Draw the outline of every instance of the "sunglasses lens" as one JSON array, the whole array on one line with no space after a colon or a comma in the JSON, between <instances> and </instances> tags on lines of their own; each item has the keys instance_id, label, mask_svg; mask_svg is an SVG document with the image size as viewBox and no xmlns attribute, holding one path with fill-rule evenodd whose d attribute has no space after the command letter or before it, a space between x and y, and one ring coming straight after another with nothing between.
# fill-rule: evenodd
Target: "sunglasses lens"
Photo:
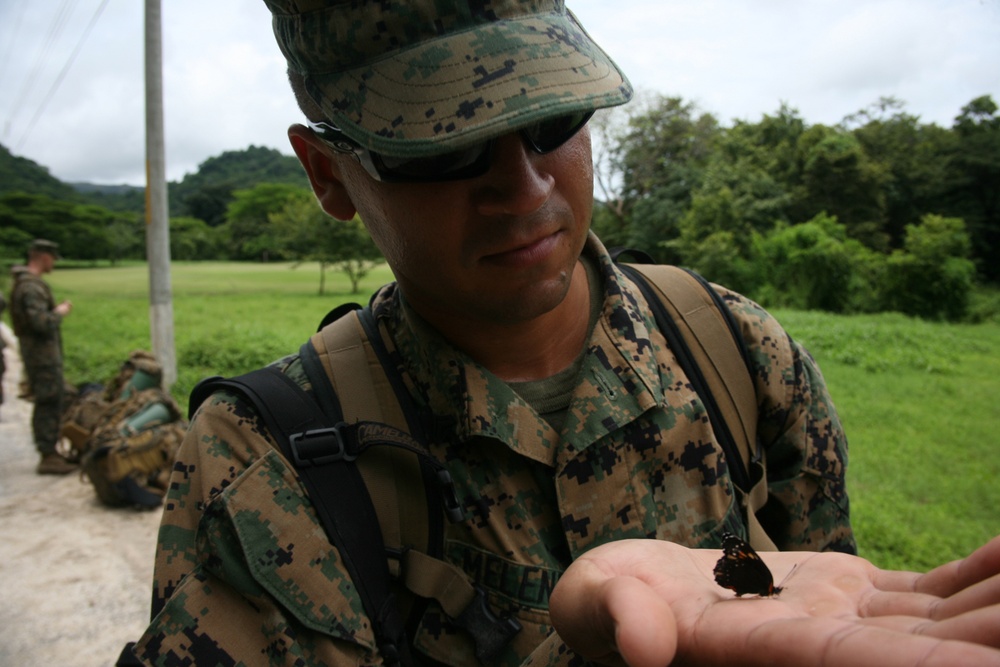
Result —
<instances>
[{"instance_id":1,"label":"sunglasses lens","mask_svg":"<svg viewBox=\"0 0 1000 667\"><path fill-rule=\"evenodd\" d=\"M408 158L380 155L376 156L383 176L388 176L395 180L404 181L424 181L453 180L481 175L488 170L490 150L488 143L477 145L443 154L418 158Z\"/></svg>"},{"instance_id":2,"label":"sunglasses lens","mask_svg":"<svg viewBox=\"0 0 1000 667\"><path fill-rule=\"evenodd\" d=\"M541 122L524 129L523 134L535 150L540 153L548 153L560 147L576 134L589 120L594 112L587 111L567 115L545 120Z\"/></svg>"},{"instance_id":3,"label":"sunglasses lens","mask_svg":"<svg viewBox=\"0 0 1000 667\"><path fill-rule=\"evenodd\" d=\"M411 158L382 155L359 148L352 142L346 141L339 129L325 123L312 125L323 139L337 150L347 153L354 153L376 179L391 182L428 182L457 180L477 177L489 172L493 140L455 151L427 157ZM523 129L521 134L535 152L544 154L556 150L576 134L589 120L593 113L588 111L548 119Z\"/></svg>"}]
</instances>

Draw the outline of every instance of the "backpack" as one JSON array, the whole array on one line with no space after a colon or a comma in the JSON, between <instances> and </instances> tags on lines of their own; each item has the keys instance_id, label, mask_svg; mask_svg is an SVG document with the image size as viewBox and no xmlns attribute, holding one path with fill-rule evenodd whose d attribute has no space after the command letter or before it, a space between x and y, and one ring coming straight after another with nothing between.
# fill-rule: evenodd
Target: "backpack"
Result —
<instances>
[{"instance_id":1,"label":"backpack","mask_svg":"<svg viewBox=\"0 0 1000 667\"><path fill-rule=\"evenodd\" d=\"M80 463L82 473L91 483L99 500L111 507L130 506L140 509L152 509L160 506L166 489L175 454L181 443L186 427L179 408L171 396L161 388L162 369L149 352L137 351L132 353L101 395L95 388L83 392L68 414L61 431L71 443Z\"/></svg>"},{"instance_id":2,"label":"backpack","mask_svg":"<svg viewBox=\"0 0 1000 667\"><path fill-rule=\"evenodd\" d=\"M300 348L300 357L312 388L310 393L272 366L232 378L211 377L198 384L191 394L189 416L216 390L234 392L250 401L300 478L332 543L337 547L361 597L386 664L412 664L406 639L428 599L435 599L456 625L468 631L475 641L477 659L488 665L520 627L516 620L496 616L486 603L485 592L476 588L463 571L443 560L444 520L460 521L463 515L448 472L422 445L434 424L416 409L382 342L371 309L349 304L330 311L315 334ZM702 400L729 464L753 545L758 549L776 549L754 515L768 500L763 453L756 439L757 406L748 354L739 327L725 303L703 278L675 266L617 265L640 288L660 328ZM401 585L415 595L412 609L399 609L393 588Z\"/></svg>"}]
</instances>

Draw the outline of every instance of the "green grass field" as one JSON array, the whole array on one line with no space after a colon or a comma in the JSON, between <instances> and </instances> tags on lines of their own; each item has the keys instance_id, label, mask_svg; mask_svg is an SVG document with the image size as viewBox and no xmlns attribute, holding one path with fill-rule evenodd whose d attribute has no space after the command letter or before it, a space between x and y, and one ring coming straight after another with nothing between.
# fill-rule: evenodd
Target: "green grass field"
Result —
<instances>
[{"instance_id":1,"label":"green grass field","mask_svg":"<svg viewBox=\"0 0 1000 667\"><path fill-rule=\"evenodd\" d=\"M854 521L862 554L880 566L922 570L963 555L1000 532L1000 406L1000 323L964 325L921 322L896 315L840 316L808 312L775 311L790 333L808 347L823 369L851 442L849 481ZM183 405L192 386L205 375L242 373L298 349L329 309L345 301L364 301L372 290L390 278L387 268L378 269L361 282L362 295L351 295L346 277L331 271L327 275L327 295L318 296L319 274L317 265L209 263L174 263L172 270L176 346L179 378L173 393ZM49 278L58 299L71 298L76 308L64 324L67 378L74 382L107 380L133 348L149 349L147 269L142 265L113 268L56 270Z\"/></svg>"}]
</instances>

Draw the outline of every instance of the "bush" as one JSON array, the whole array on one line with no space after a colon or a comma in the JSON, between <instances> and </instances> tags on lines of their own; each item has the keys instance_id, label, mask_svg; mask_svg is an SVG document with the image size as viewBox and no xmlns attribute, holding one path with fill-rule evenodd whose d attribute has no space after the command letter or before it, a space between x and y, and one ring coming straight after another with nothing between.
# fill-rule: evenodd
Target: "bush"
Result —
<instances>
[{"instance_id":1,"label":"bush","mask_svg":"<svg viewBox=\"0 0 1000 667\"><path fill-rule=\"evenodd\" d=\"M799 309L817 309L832 312L846 312L869 309L859 305L870 299L870 286L865 276L871 276L874 269L873 254L859 242L848 238L845 227L833 217L821 213L807 222L791 226L781 226L758 240L757 251L767 287L761 290L777 305Z\"/></svg>"},{"instance_id":2,"label":"bush","mask_svg":"<svg viewBox=\"0 0 1000 667\"><path fill-rule=\"evenodd\" d=\"M904 250L894 252L888 260L881 292L881 302L884 310L895 310L903 313L928 319L944 319L955 321L963 319L968 311L975 273L975 264L968 258L970 243L964 220L934 215L923 216L920 225L907 225Z\"/></svg>"}]
</instances>

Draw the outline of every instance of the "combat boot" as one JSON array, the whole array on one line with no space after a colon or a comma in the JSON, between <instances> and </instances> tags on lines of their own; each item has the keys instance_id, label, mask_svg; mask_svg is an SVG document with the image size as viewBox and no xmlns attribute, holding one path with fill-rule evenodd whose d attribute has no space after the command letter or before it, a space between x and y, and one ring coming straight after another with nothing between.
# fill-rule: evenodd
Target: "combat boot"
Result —
<instances>
[{"instance_id":1,"label":"combat boot","mask_svg":"<svg viewBox=\"0 0 1000 667\"><path fill-rule=\"evenodd\" d=\"M77 470L78 466L56 453L44 454L36 468L37 473L43 475L47 474L54 475L61 475L68 474Z\"/></svg>"}]
</instances>

